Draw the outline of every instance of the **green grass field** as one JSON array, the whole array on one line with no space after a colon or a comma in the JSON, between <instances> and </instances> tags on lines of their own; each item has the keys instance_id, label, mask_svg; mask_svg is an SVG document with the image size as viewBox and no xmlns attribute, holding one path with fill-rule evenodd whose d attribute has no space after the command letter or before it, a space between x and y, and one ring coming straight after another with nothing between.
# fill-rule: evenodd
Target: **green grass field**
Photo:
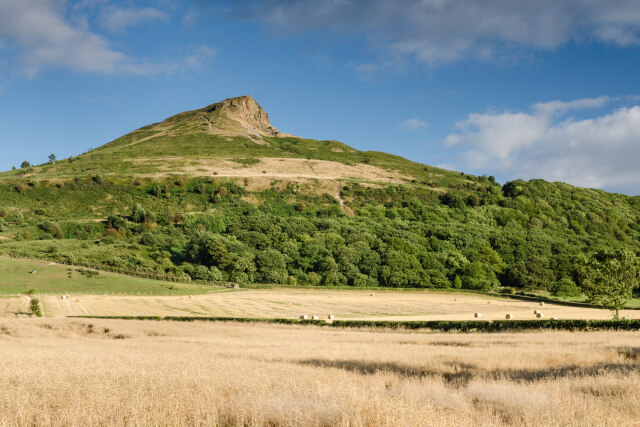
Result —
<instances>
[{"instance_id":1,"label":"green grass field","mask_svg":"<svg viewBox=\"0 0 640 427\"><path fill-rule=\"evenodd\" d=\"M39 294L61 294L66 293L96 295L106 294L111 295L178 295L203 294L215 289L211 286L159 281L100 271L98 275L92 276L80 273L79 270L89 271L82 268L50 263L46 261L0 257L0 295L7 296L23 294L32 289ZM35 268L36 274L30 274Z\"/></svg>"}]
</instances>

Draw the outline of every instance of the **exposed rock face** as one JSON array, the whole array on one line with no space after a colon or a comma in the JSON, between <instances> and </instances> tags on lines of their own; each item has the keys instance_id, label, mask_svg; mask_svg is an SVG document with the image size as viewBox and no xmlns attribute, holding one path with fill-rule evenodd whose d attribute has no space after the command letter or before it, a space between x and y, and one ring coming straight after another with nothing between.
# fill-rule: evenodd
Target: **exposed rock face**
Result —
<instances>
[{"instance_id":1,"label":"exposed rock face","mask_svg":"<svg viewBox=\"0 0 640 427\"><path fill-rule=\"evenodd\" d=\"M242 134L246 134L256 136L285 136L280 131L271 125L266 111L250 96L246 95L240 97L230 98L218 103L213 104L203 109L206 117L214 127L229 130L235 130Z\"/></svg>"},{"instance_id":2,"label":"exposed rock face","mask_svg":"<svg viewBox=\"0 0 640 427\"><path fill-rule=\"evenodd\" d=\"M162 122L146 128L155 130L171 136L176 136L194 133L203 133L232 137L240 136L247 137L260 144L269 144L262 137L287 137L295 135L282 133L271 124L267 113L250 95L230 98L201 109L184 112L168 118Z\"/></svg>"},{"instance_id":3,"label":"exposed rock face","mask_svg":"<svg viewBox=\"0 0 640 427\"><path fill-rule=\"evenodd\" d=\"M243 96L234 98L230 98L218 103L213 104L203 109L208 112L218 111L221 112L226 113L229 118L245 121L260 127L272 128L268 117L268 114L250 95Z\"/></svg>"}]
</instances>

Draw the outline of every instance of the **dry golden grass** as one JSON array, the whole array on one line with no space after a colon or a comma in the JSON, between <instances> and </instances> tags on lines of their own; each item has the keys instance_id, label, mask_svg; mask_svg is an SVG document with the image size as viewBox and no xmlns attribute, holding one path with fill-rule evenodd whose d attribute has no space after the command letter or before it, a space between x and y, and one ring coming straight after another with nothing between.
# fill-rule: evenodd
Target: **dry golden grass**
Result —
<instances>
[{"instance_id":1,"label":"dry golden grass","mask_svg":"<svg viewBox=\"0 0 640 427\"><path fill-rule=\"evenodd\" d=\"M324 160L289 158L276 158L262 157L260 162L252 165L243 165L226 158L210 158L191 160L189 166L183 166L184 158L176 157L162 157L158 158L142 158L124 159L133 164L144 163L158 168L159 172L149 175L142 174L138 176L160 177L169 174L174 174L178 171L183 174L191 176L210 176L215 172L218 177L262 177L267 176L273 179L312 179L325 180L348 179L360 179L375 182L384 182L403 183L414 178L395 171L391 171L375 166L363 164L348 165L339 162Z\"/></svg>"},{"instance_id":2,"label":"dry golden grass","mask_svg":"<svg viewBox=\"0 0 640 427\"><path fill-rule=\"evenodd\" d=\"M2 319L0 329L0 425L324 425L363 426L472 425L632 425L640 421L640 332L473 334L435 334L397 331L329 330L314 327L100 320L38 319Z\"/></svg>"},{"instance_id":3,"label":"dry golden grass","mask_svg":"<svg viewBox=\"0 0 640 427\"><path fill-rule=\"evenodd\" d=\"M504 319L506 313L512 313L517 320L536 319L532 311L540 309L546 318L555 317L563 319L611 319L611 311L593 308L574 307L548 303L541 307L538 303L476 294L431 292L425 291L406 292L390 291L376 291L374 296L370 296L371 291L359 291L308 289L269 289L228 291L192 296L164 296L74 295L68 300L60 300L59 296L43 297L46 315L50 317L60 317L78 315L142 315L250 317L283 318L297 318L300 314L315 315L325 318L331 313L338 319L401 320L472 320L474 312L481 312L484 319L491 320ZM640 310L625 310L620 315L635 318L640 318Z\"/></svg>"},{"instance_id":4,"label":"dry golden grass","mask_svg":"<svg viewBox=\"0 0 640 427\"><path fill-rule=\"evenodd\" d=\"M13 297L11 298L0 298L0 317L29 317L30 310L29 305L29 297Z\"/></svg>"}]
</instances>

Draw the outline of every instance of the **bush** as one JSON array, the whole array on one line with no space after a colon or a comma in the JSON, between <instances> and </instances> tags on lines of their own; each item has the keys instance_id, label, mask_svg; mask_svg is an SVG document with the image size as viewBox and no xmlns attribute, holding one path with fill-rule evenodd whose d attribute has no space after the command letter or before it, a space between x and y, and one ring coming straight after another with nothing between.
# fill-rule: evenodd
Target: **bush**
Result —
<instances>
[{"instance_id":1,"label":"bush","mask_svg":"<svg viewBox=\"0 0 640 427\"><path fill-rule=\"evenodd\" d=\"M15 224L16 225L20 225L24 224L24 215L22 215L22 212L18 211L13 211L13 212L9 218L9 220Z\"/></svg>"},{"instance_id":2,"label":"bush","mask_svg":"<svg viewBox=\"0 0 640 427\"><path fill-rule=\"evenodd\" d=\"M30 302L30 308L33 314L37 317L42 317L42 315L38 298L34 297L31 297Z\"/></svg>"},{"instance_id":3,"label":"bush","mask_svg":"<svg viewBox=\"0 0 640 427\"><path fill-rule=\"evenodd\" d=\"M500 288L499 292L504 295L513 295L516 293L516 289L512 287L506 286L501 288Z\"/></svg>"},{"instance_id":4,"label":"bush","mask_svg":"<svg viewBox=\"0 0 640 427\"><path fill-rule=\"evenodd\" d=\"M13 191L14 191L20 194L26 192L29 187L29 186L23 183L19 183L13 186Z\"/></svg>"},{"instance_id":5,"label":"bush","mask_svg":"<svg viewBox=\"0 0 640 427\"><path fill-rule=\"evenodd\" d=\"M57 239L61 239L64 238L60 225L58 224L47 221L45 221L38 226L41 230Z\"/></svg>"},{"instance_id":6,"label":"bush","mask_svg":"<svg viewBox=\"0 0 640 427\"><path fill-rule=\"evenodd\" d=\"M569 297L576 297L580 296L582 292L580 288L576 285L574 281L569 278L565 277L554 283L551 288L551 292L554 296L565 299Z\"/></svg>"}]
</instances>

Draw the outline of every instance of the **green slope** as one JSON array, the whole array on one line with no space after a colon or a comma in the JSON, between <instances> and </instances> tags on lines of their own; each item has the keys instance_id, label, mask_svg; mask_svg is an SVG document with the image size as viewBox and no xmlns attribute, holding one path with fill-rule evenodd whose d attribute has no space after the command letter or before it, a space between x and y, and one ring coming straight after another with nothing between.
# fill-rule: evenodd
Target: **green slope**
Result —
<instances>
[{"instance_id":1,"label":"green slope","mask_svg":"<svg viewBox=\"0 0 640 427\"><path fill-rule=\"evenodd\" d=\"M580 262L597 248L626 248L640 253L640 198L536 180L528 182L514 181L501 186L492 179L437 169L384 153L359 151L336 141L318 141L287 136L271 126L265 112L246 96L175 116L131 133L97 149L74 158L0 174L0 254L56 260L175 280L231 281L332 286L369 286L461 288L485 290L513 287L517 290L551 290L560 279L568 278L581 285ZM283 159L285 172L297 159L319 167L325 161L343 175L337 176L300 177L274 169L280 164L265 159ZM254 175L224 176L227 172L253 171ZM366 176L356 174L363 170L383 171Z\"/></svg>"}]
</instances>

